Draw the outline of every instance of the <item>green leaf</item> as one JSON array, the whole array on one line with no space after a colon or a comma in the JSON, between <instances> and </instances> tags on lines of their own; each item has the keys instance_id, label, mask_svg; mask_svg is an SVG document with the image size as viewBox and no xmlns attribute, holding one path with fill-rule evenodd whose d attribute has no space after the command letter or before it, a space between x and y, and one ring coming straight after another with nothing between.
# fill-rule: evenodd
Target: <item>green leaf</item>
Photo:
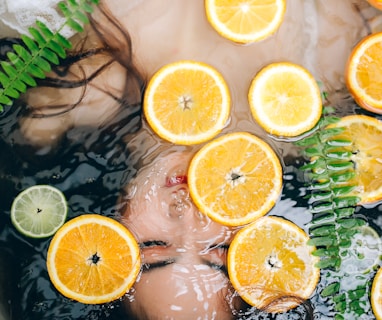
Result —
<instances>
[{"instance_id":1,"label":"green leaf","mask_svg":"<svg viewBox=\"0 0 382 320\"><path fill-rule=\"evenodd\" d=\"M354 185L346 185L344 186L334 187L332 190L333 194L335 197L344 196L348 195L348 194L353 191L358 187Z\"/></svg>"},{"instance_id":2,"label":"green leaf","mask_svg":"<svg viewBox=\"0 0 382 320\"><path fill-rule=\"evenodd\" d=\"M13 48L18 55L25 63L27 63L33 59L32 55L23 47L20 45L14 45Z\"/></svg>"},{"instance_id":3,"label":"green leaf","mask_svg":"<svg viewBox=\"0 0 382 320\"><path fill-rule=\"evenodd\" d=\"M315 264L316 267L322 269L331 268L336 269L340 267L341 263L341 259L338 257L331 257L329 258L324 258Z\"/></svg>"},{"instance_id":4,"label":"green leaf","mask_svg":"<svg viewBox=\"0 0 382 320\"><path fill-rule=\"evenodd\" d=\"M12 100L11 100L2 92L4 91L0 89L0 104L5 105L10 105L12 104Z\"/></svg>"},{"instance_id":5,"label":"green leaf","mask_svg":"<svg viewBox=\"0 0 382 320\"><path fill-rule=\"evenodd\" d=\"M338 219L336 222L342 227L348 229L362 226L366 224L365 220L358 218L341 218L343 219Z\"/></svg>"},{"instance_id":6,"label":"green leaf","mask_svg":"<svg viewBox=\"0 0 382 320\"><path fill-rule=\"evenodd\" d=\"M30 65L26 67L26 71L32 76L36 78L43 79L46 77L44 72L37 66L33 64L30 64Z\"/></svg>"},{"instance_id":7,"label":"green leaf","mask_svg":"<svg viewBox=\"0 0 382 320\"><path fill-rule=\"evenodd\" d=\"M359 203L360 199L358 197L352 196L343 196L345 197L340 197L333 199L333 202L335 206L335 208L343 208L355 206Z\"/></svg>"},{"instance_id":8,"label":"green leaf","mask_svg":"<svg viewBox=\"0 0 382 320\"><path fill-rule=\"evenodd\" d=\"M327 237L315 237L308 240L308 244L312 246L330 246L335 244L336 242L336 241L335 237L329 236L325 236Z\"/></svg>"},{"instance_id":9,"label":"green leaf","mask_svg":"<svg viewBox=\"0 0 382 320\"><path fill-rule=\"evenodd\" d=\"M353 215L355 211L355 208L353 207L345 207L343 208L338 208L334 210L334 211L339 219L340 218L349 217Z\"/></svg>"},{"instance_id":10,"label":"green leaf","mask_svg":"<svg viewBox=\"0 0 382 320\"><path fill-rule=\"evenodd\" d=\"M21 38L24 43L29 50L32 54L37 54L37 53L39 50L39 48L35 41L30 37L26 35L21 35ZM15 46L19 46L22 47L19 45L14 45L15 48Z\"/></svg>"},{"instance_id":11,"label":"green leaf","mask_svg":"<svg viewBox=\"0 0 382 320\"><path fill-rule=\"evenodd\" d=\"M311 209L311 212L314 214L318 213L331 211L334 208L332 203L327 202L327 203L314 204Z\"/></svg>"},{"instance_id":12,"label":"green leaf","mask_svg":"<svg viewBox=\"0 0 382 320\"><path fill-rule=\"evenodd\" d=\"M54 35L53 40L63 47L63 48L70 49L72 48L72 45L70 41L68 40L63 36L59 33L58 33Z\"/></svg>"},{"instance_id":13,"label":"green leaf","mask_svg":"<svg viewBox=\"0 0 382 320\"><path fill-rule=\"evenodd\" d=\"M331 296L339 292L340 288L340 284L339 282L335 282L330 284L321 291L321 295L322 297L326 297Z\"/></svg>"},{"instance_id":14,"label":"green leaf","mask_svg":"<svg viewBox=\"0 0 382 320\"><path fill-rule=\"evenodd\" d=\"M53 64L58 65L59 63L59 59L56 53L55 53L51 50L48 48L44 48L41 52L41 57L45 58L45 59Z\"/></svg>"},{"instance_id":15,"label":"green leaf","mask_svg":"<svg viewBox=\"0 0 382 320\"><path fill-rule=\"evenodd\" d=\"M76 21L74 19L70 19L67 21L67 25L71 28L77 32L81 32L83 31L83 27Z\"/></svg>"},{"instance_id":16,"label":"green leaf","mask_svg":"<svg viewBox=\"0 0 382 320\"><path fill-rule=\"evenodd\" d=\"M35 28L31 27L28 29L30 33L33 37L35 41L36 41L40 48L43 48L45 46L47 41L45 39L41 33Z\"/></svg>"},{"instance_id":17,"label":"green leaf","mask_svg":"<svg viewBox=\"0 0 382 320\"><path fill-rule=\"evenodd\" d=\"M61 47L58 43L52 40L46 44L47 48L51 49L54 52L61 58L64 59L66 57L66 53L65 49Z\"/></svg>"},{"instance_id":18,"label":"green leaf","mask_svg":"<svg viewBox=\"0 0 382 320\"><path fill-rule=\"evenodd\" d=\"M53 38L54 34L46 25L46 24L41 21L38 20L37 19L36 24L40 30L42 35L46 40L48 42Z\"/></svg>"},{"instance_id":19,"label":"green leaf","mask_svg":"<svg viewBox=\"0 0 382 320\"><path fill-rule=\"evenodd\" d=\"M347 140L343 139L330 139L326 141L326 143L327 145L333 147L348 147L352 145L352 141Z\"/></svg>"},{"instance_id":20,"label":"green leaf","mask_svg":"<svg viewBox=\"0 0 382 320\"><path fill-rule=\"evenodd\" d=\"M3 69L7 75L11 78L15 77L17 75L17 71L16 70L9 62L5 61L1 61L0 64Z\"/></svg>"},{"instance_id":21,"label":"green leaf","mask_svg":"<svg viewBox=\"0 0 382 320\"><path fill-rule=\"evenodd\" d=\"M348 161L338 162L333 162L329 161L327 164L327 168L330 170L335 171L340 171L354 169L354 165L353 162Z\"/></svg>"},{"instance_id":22,"label":"green leaf","mask_svg":"<svg viewBox=\"0 0 382 320\"><path fill-rule=\"evenodd\" d=\"M326 236L331 234L335 232L336 231L336 227L334 225L330 224L328 225L322 225L318 227L312 228L309 229L310 234L314 236Z\"/></svg>"}]
</instances>

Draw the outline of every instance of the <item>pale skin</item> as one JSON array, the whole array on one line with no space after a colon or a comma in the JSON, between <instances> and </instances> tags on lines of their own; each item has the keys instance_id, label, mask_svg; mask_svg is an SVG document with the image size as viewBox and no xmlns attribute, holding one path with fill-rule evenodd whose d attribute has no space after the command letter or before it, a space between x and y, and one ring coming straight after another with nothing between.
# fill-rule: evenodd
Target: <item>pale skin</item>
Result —
<instances>
[{"instance_id":1,"label":"pale skin","mask_svg":"<svg viewBox=\"0 0 382 320\"><path fill-rule=\"evenodd\" d=\"M133 190L133 194L122 217L122 222L133 232L141 246L143 268L142 273L134 286L134 291L130 300L125 300L126 308L141 319L177 319L235 319L231 308L238 307L239 300L228 280L226 265L226 259L227 249L233 237L235 230L212 221L198 210L190 198L187 183L187 169L192 153L186 152L175 152L158 158L153 164L141 171L130 186L129 191Z\"/></svg>"}]
</instances>

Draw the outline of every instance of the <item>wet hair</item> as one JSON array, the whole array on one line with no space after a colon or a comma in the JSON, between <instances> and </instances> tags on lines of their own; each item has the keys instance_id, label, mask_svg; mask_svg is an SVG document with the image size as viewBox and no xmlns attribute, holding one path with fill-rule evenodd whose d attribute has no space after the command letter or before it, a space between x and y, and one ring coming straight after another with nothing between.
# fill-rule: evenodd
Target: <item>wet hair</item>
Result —
<instances>
[{"instance_id":1,"label":"wet hair","mask_svg":"<svg viewBox=\"0 0 382 320\"><path fill-rule=\"evenodd\" d=\"M125 84L120 96L116 96L109 92L105 92L123 107L135 106L141 104L144 87L146 82L143 76L136 67L133 62L131 39L128 31L123 28L110 12L106 5L101 3L97 8L96 14L89 15L90 25L86 27L85 33L76 35L72 38L77 40L73 48L67 53L67 57L60 59L58 65L52 65L52 72L44 79L35 79L37 83L37 87L68 89L75 88L82 88L82 94L79 99L68 105L57 105L39 106L38 113L34 110L33 106L26 105L27 116L38 117L56 116L69 111L77 106L82 100L87 85L110 67L115 62L119 63L126 71ZM69 78L70 70L73 66L79 66L79 62L95 57L102 57L95 70L88 74L80 67L79 74L76 79ZM19 38L11 38L8 37L0 39L0 60L7 60L7 56L8 52L13 51L12 45L17 44L25 47L23 41Z\"/></svg>"}]
</instances>

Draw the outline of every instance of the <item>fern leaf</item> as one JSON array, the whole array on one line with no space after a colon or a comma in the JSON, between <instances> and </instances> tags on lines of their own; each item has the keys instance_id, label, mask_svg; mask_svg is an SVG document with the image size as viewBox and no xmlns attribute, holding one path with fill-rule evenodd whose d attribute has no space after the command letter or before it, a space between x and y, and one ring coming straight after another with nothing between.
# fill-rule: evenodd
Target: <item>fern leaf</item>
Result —
<instances>
[{"instance_id":1,"label":"fern leaf","mask_svg":"<svg viewBox=\"0 0 382 320\"><path fill-rule=\"evenodd\" d=\"M0 69L0 82L2 86L0 89L0 111L3 110L4 105L11 105L13 99L16 99L29 88L37 85L35 78L42 79L46 77L46 73L51 71L51 64L59 65L60 59L66 58L66 50L72 47L71 42L59 33L67 25L77 32L82 32L84 24L89 23L88 14L94 11L93 6L99 4L99 0L68 0L62 1L58 6L65 17L65 21L58 31L51 31L42 21L36 20L36 27L29 27L30 36L24 35L21 36L24 46L16 44L12 47L14 51L7 54L8 61L4 61L0 63L2 71Z\"/></svg>"}]
</instances>

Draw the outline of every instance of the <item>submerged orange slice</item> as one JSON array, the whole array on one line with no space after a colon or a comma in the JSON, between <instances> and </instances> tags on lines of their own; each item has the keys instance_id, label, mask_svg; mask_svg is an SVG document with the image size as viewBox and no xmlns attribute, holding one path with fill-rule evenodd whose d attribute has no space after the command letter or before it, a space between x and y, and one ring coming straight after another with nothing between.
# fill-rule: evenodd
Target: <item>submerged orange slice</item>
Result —
<instances>
[{"instance_id":1,"label":"submerged orange slice","mask_svg":"<svg viewBox=\"0 0 382 320\"><path fill-rule=\"evenodd\" d=\"M140 253L138 244L132 234L121 224L110 218L94 214L86 214L73 219L63 225L54 236L49 247L47 257L47 266L50 279L60 293L69 298L87 304L96 304L110 302L124 295L134 283L140 269Z\"/></svg>"},{"instance_id":2,"label":"submerged orange slice","mask_svg":"<svg viewBox=\"0 0 382 320\"><path fill-rule=\"evenodd\" d=\"M254 78L251 84L248 95L249 102L252 114L255 120L269 133L277 136L294 137L300 135L314 127L317 123L321 116L322 110L322 103L320 90L317 83L311 74L304 68L299 65L286 62L279 62L270 64L261 70Z\"/></svg>"},{"instance_id":3,"label":"submerged orange slice","mask_svg":"<svg viewBox=\"0 0 382 320\"><path fill-rule=\"evenodd\" d=\"M374 33L362 39L355 47L351 53L346 66L345 75L346 84L350 93L351 93L358 105L367 110L375 113L382 114L382 54L382 32Z\"/></svg>"},{"instance_id":4,"label":"submerged orange slice","mask_svg":"<svg viewBox=\"0 0 382 320\"><path fill-rule=\"evenodd\" d=\"M241 229L235 236L228 250L228 273L233 286L241 297L249 304L259 309L274 313L286 311L297 306L312 295L318 283L320 271L315 265L319 259L311 254L316 249L306 243L309 239L307 234L295 224L282 218L267 216L259 219Z\"/></svg>"},{"instance_id":5,"label":"submerged orange slice","mask_svg":"<svg viewBox=\"0 0 382 320\"><path fill-rule=\"evenodd\" d=\"M357 193L361 200L361 204L369 204L378 201L382 199L382 122L372 117L361 115L351 115L342 118L339 122L331 125L331 127L344 127L344 132L332 138L335 139L352 141L351 146L345 148L352 154L351 159L355 164L356 180L354 184L358 186Z\"/></svg>"},{"instance_id":6,"label":"submerged orange slice","mask_svg":"<svg viewBox=\"0 0 382 320\"><path fill-rule=\"evenodd\" d=\"M253 1L243 0L205 0L205 8L208 21L219 34L228 39L237 43L249 43L262 40L276 32L283 20L286 7L286 0L257 0Z\"/></svg>"},{"instance_id":7,"label":"submerged orange slice","mask_svg":"<svg viewBox=\"0 0 382 320\"><path fill-rule=\"evenodd\" d=\"M381 320L382 318L382 268L379 268L374 278L371 291L371 301L372 309L377 320Z\"/></svg>"},{"instance_id":8,"label":"submerged orange slice","mask_svg":"<svg viewBox=\"0 0 382 320\"><path fill-rule=\"evenodd\" d=\"M224 135L210 142L204 146L196 153L191 161L188 173L188 181L191 197L200 211L221 224L233 226L244 225L266 214L274 205L280 196L282 188L282 167L276 154L268 144L259 138L243 131Z\"/></svg>"},{"instance_id":9,"label":"submerged orange slice","mask_svg":"<svg viewBox=\"0 0 382 320\"><path fill-rule=\"evenodd\" d=\"M224 79L220 73L209 65L200 62L190 61L180 61L164 66L150 79L144 98L144 114L149 124L156 134L168 141L178 144L190 145L204 142L216 136L225 126L229 118L231 101L229 89Z\"/></svg>"}]
</instances>

